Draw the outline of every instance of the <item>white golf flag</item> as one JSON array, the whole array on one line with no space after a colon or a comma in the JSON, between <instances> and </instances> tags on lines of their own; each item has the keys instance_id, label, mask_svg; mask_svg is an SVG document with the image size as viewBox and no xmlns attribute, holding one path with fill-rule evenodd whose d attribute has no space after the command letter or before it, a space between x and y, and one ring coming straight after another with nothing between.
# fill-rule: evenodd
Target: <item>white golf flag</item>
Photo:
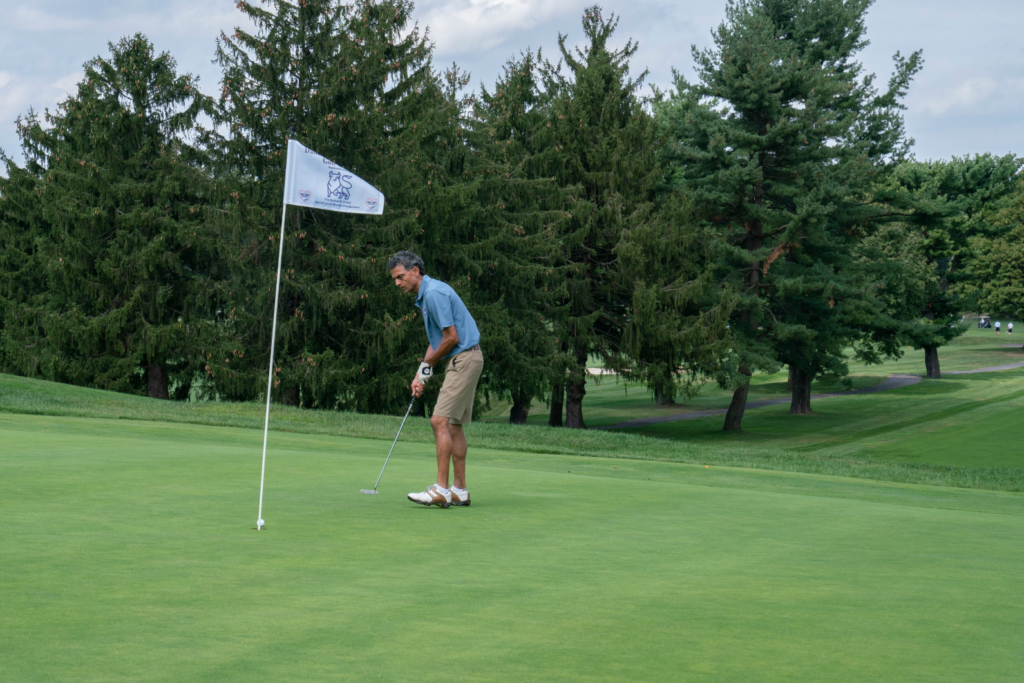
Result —
<instances>
[{"instance_id":1,"label":"white golf flag","mask_svg":"<svg viewBox=\"0 0 1024 683\"><path fill-rule=\"evenodd\" d=\"M294 205L340 212L381 215L384 207L384 196L379 190L344 168L307 148L295 140L288 140L284 197L284 203Z\"/></svg>"},{"instance_id":2,"label":"white golf flag","mask_svg":"<svg viewBox=\"0 0 1024 683\"><path fill-rule=\"evenodd\" d=\"M285 177L284 200L281 216L280 238L278 242L278 258L266 400L266 407L257 530L264 528L265 524L262 514L271 393L273 388L277 314L279 305L287 209L288 204L340 212L382 215L384 206L384 195L371 185L335 163L313 152L295 140L288 140Z\"/></svg>"}]
</instances>

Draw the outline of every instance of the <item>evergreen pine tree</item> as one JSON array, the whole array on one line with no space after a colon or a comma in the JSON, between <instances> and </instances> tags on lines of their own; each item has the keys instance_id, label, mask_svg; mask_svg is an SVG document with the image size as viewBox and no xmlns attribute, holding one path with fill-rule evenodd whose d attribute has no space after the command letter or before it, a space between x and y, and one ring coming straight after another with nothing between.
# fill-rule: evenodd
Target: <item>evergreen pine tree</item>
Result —
<instances>
[{"instance_id":1,"label":"evergreen pine tree","mask_svg":"<svg viewBox=\"0 0 1024 683\"><path fill-rule=\"evenodd\" d=\"M38 151L26 149L29 169L19 167L12 158L2 155L8 176L0 179L0 371L32 376L38 373L39 347L45 340L45 332L40 325L40 316L35 314L45 306L48 288L45 265L46 259L40 250L42 237L49 234L48 226L43 219L38 175L41 169L33 160ZM27 131L38 126L38 116L31 109L26 116L17 118L18 130L27 147L31 147L31 138L26 136Z\"/></svg>"},{"instance_id":2,"label":"evergreen pine tree","mask_svg":"<svg viewBox=\"0 0 1024 683\"><path fill-rule=\"evenodd\" d=\"M925 266L919 295L904 297L908 318L903 335L912 347L925 350L926 377L936 379L941 377L938 349L960 335L964 328L960 323L961 315L969 304L963 294L974 289L971 268L964 269L972 254L970 244L976 237L979 246L1006 231L1001 219L991 220L1002 197L1015 187L1014 177L1024 161L1011 154L1000 157L985 155L933 162L908 162L900 166L885 182L886 187L877 194L905 211L900 228L904 236L899 244L891 243L893 249L902 251L913 243L915 258ZM979 282L989 282L987 273Z\"/></svg>"},{"instance_id":3,"label":"evergreen pine tree","mask_svg":"<svg viewBox=\"0 0 1024 683\"><path fill-rule=\"evenodd\" d=\"M661 195L652 218L625 230L616 249L618 275L623 289L631 295L620 348L613 364L627 378L645 383L659 405L673 405L677 396L692 397L707 377L719 374L729 349L727 324L735 301L732 292L716 285L711 260L717 236L699 227L686 197L675 190Z\"/></svg>"},{"instance_id":4,"label":"evergreen pine tree","mask_svg":"<svg viewBox=\"0 0 1024 683\"><path fill-rule=\"evenodd\" d=\"M483 238L472 247L477 260L486 265L474 293L474 302L485 307L488 328L503 323L508 334L491 336L488 345L488 390L505 395L511 400L510 423L525 423L532 401L545 395L551 374L565 365L557 350L555 331L545 315L563 268L558 262L559 248L557 238L570 216L568 212L576 198L543 173L537 158L546 150L537 141L546 119L538 86L537 59L530 51L507 62L492 92L484 88L474 106L466 171L477 184L473 233Z\"/></svg>"},{"instance_id":5,"label":"evergreen pine tree","mask_svg":"<svg viewBox=\"0 0 1024 683\"><path fill-rule=\"evenodd\" d=\"M325 213L290 207L275 367L276 388L284 402L382 413L404 408L412 372L427 343L421 319L384 270L394 252L408 248L422 255L429 274L453 285L476 316L489 363L482 379L483 393L511 393L521 397L532 390L537 369L530 359L548 354L543 339L526 331L537 314L524 304L544 262L529 263L544 250L543 228L515 197L509 164L499 165L491 150L474 152L469 136L473 101L461 93L469 78L455 67L443 74L432 69L430 43L410 22L411 3L398 0L343 2L310 0L297 6L280 1L268 11L247 2L238 5L258 27L254 35L239 30L220 39L219 59L225 68L221 104L230 133L220 144L220 175L239 189L233 224L242 247L234 258L232 332L216 350L206 352L216 377L220 392L236 397L255 396L261 389L271 326L277 227L287 139L294 138L380 188L386 197L383 217ZM432 382L421 404L430 402L441 383ZM234 356L234 346L245 349L244 364Z\"/></svg>"},{"instance_id":6,"label":"evergreen pine tree","mask_svg":"<svg viewBox=\"0 0 1024 683\"><path fill-rule=\"evenodd\" d=\"M555 65L545 60L542 70L547 119L538 138L539 147L547 150L538 158L544 173L556 179L559 185L578 193L569 220L560 229L564 275L550 314L571 364L564 378L567 428L585 428L582 405L586 389L586 367L592 353L613 361L623 355L623 335L628 322L634 287L619 274L617 250L624 231L635 230L654 218L654 193L660 177L654 121L645 110L638 93L647 72L632 80L629 76L629 60L637 49L631 40L620 50L610 49L608 42L618 23L614 15L606 20L598 6L587 7L582 21L587 47L573 52L566 45L567 36L558 35L562 61ZM559 378L554 382L554 391L560 393ZM562 74L563 62L568 73Z\"/></svg>"},{"instance_id":7,"label":"evergreen pine tree","mask_svg":"<svg viewBox=\"0 0 1024 683\"><path fill-rule=\"evenodd\" d=\"M31 114L19 122L28 168L18 170L8 161L10 192L4 199L4 240L16 253L5 262L5 270L19 275L7 278L5 338L20 371L57 380L168 399L170 383L177 385L177 398L186 398L197 369L197 350L206 336L214 337L217 302L210 284L219 277L221 242L205 225L211 189L188 138L197 132L197 116L211 109L192 76L175 74L175 61L166 53L157 55L146 37L138 35L110 45L110 59L97 58L85 64L85 75L76 92L41 122ZM11 231L28 227L32 240L11 238Z\"/></svg>"},{"instance_id":8,"label":"evergreen pine tree","mask_svg":"<svg viewBox=\"0 0 1024 683\"><path fill-rule=\"evenodd\" d=\"M887 89L880 94L854 57L864 46L864 17L871 0L729 0L725 22L713 33L715 47L703 52L693 49L699 81L692 84L677 73L676 91L658 110L674 140L665 152L673 165L673 183L687 190L725 242L717 264L719 276L740 294L731 329L734 335L733 400L725 420L725 430L740 430L751 373L789 364L794 378L791 413L810 413L810 383L817 376L836 380L847 373L845 350L852 344L860 358L869 362L897 352L898 325L878 295L880 270L858 258L855 249L881 211L872 204L871 185L905 155L909 143L904 139L900 100L921 61L917 53L906 59L896 55L896 69Z\"/></svg>"},{"instance_id":9,"label":"evergreen pine tree","mask_svg":"<svg viewBox=\"0 0 1024 683\"><path fill-rule=\"evenodd\" d=\"M430 265L450 251L422 214L436 209L447 198L443 187L448 171L441 163L453 115L438 75L431 70L429 44L417 28L409 29L411 3L400 1L342 3L335 0L312 0L296 5L279 0L268 11L256 3L238 3L258 30L221 36L217 57L224 68L221 108L231 134L221 143L220 175L238 186L238 203L234 206L236 239L243 246L233 258L236 277L231 286L234 316L231 342L208 354L220 392L237 397L253 397L263 390L270 339L277 246L274 241L279 222L287 139L293 138L380 188L386 198L383 217L327 213L290 206L279 317L274 383L285 403L373 412L392 411L404 403L416 358L426 346L422 322L384 270L389 256L402 248L416 248ZM234 345L245 349L244 364L232 356ZM450 283L458 290L469 284L465 278Z\"/></svg>"}]
</instances>

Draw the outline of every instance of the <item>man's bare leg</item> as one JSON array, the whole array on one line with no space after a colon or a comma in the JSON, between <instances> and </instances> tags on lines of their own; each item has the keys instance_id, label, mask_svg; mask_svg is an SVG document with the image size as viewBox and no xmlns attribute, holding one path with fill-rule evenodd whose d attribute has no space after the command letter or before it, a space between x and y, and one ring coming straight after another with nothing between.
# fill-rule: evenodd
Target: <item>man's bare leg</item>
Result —
<instances>
[{"instance_id":1,"label":"man's bare leg","mask_svg":"<svg viewBox=\"0 0 1024 683\"><path fill-rule=\"evenodd\" d=\"M468 448L463 429L462 424L449 424L448 428L451 444L451 451L452 467L454 472L453 483L454 487L461 489L466 489L465 465L467 452Z\"/></svg>"},{"instance_id":2,"label":"man's bare leg","mask_svg":"<svg viewBox=\"0 0 1024 683\"><path fill-rule=\"evenodd\" d=\"M448 423L449 418L445 416L433 415L430 420L435 436L436 454L438 470L436 483L443 488L448 489L449 469L453 448L453 442ZM463 450L463 468L464 464L465 449ZM465 443L464 436L462 442Z\"/></svg>"}]
</instances>

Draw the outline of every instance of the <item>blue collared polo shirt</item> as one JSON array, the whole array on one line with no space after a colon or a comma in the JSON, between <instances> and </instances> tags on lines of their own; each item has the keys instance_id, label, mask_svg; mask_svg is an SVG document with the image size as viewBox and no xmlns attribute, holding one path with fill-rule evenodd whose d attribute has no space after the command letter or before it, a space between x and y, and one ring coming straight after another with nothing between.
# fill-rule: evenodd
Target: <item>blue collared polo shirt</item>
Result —
<instances>
[{"instance_id":1,"label":"blue collared polo shirt","mask_svg":"<svg viewBox=\"0 0 1024 683\"><path fill-rule=\"evenodd\" d=\"M418 294L415 304L422 312L429 342L433 349L437 349L442 341L442 328L454 326L459 339L458 345L444 358L453 356L477 345L480 341L480 334L473 318L465 305L454 289L445 283L424 275L420 283Z\"/></svg>"}]
</instances>

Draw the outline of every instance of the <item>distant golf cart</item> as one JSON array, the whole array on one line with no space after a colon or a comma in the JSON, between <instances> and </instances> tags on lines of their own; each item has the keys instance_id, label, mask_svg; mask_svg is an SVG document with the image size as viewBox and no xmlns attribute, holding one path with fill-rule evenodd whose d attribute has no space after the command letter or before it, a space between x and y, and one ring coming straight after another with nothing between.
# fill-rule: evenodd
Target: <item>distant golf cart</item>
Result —
<instances>
[{"instance_id":1,"label":"distant golf cart","mask_svg":"<svg viewBox=\"0 0 1024 683\"><path fill-rule=\"evenodd\" d=\"M990 319L985 317L981 317L978 321L978 328L990 329L992 327Z\"/></svg>"}]
</instances>

